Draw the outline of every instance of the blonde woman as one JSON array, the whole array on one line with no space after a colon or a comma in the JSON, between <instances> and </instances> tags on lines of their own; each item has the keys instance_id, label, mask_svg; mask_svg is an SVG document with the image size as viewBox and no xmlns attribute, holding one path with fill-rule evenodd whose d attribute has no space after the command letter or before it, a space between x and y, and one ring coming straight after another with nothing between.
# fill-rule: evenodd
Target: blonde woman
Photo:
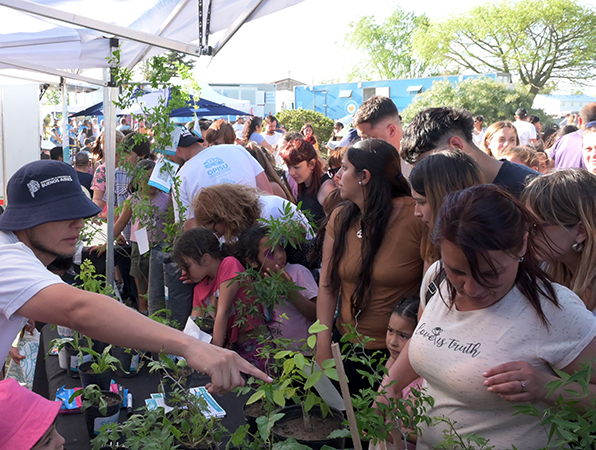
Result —
<instances>
[{"instance_id":1,"label":"blonde woman","mask_svg":"<svg viewBox=\"0 0 596 450\"><path fill-rule=\"evenodd\" d=\"M553 281L569 288L580 297L590 311L596 312L596 267L594 263L596 256L596 175L582 169L569 168L556 171L536 178L528 185L523 194L522 200L533 213L543 228L546 236L540 240L541 247L540 255L545 262L547 270Z\"/></svg>"}]
</instances>

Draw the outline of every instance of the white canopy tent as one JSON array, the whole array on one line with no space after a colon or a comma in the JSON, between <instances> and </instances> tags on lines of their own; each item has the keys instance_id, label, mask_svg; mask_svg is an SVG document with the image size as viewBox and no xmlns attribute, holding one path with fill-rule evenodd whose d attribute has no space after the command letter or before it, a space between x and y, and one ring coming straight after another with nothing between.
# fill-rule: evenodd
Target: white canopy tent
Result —
<instances>
[{"instance_id":1,"label":"white canopy tent","mask_svg":"<svg viewBox=\"0 0 596 450\"><path fill-rule=\"evenodd\" d=\"M215 56L244 23L299 3L304 0L107 0L98 3L94 0L0 0L0 77L36 81L43 73L43 81L62 85L63 120L62 129L65 136L67 121L65 80L73 79L104 87L106 147L106 164L108 211L108 262L106 272L110 283L113 275L113 228L115 148L115 111L111 100L116 96L116 90L111 80L108 59L116 49L120 47L120 66L132 68L139 62L168 50L172 50L196 56ZM222 32L214 46L209 44L209 35ZM93 74L92 69L103 69L103 78ZM0 156L8 150L0 147Z\"/></svg>"}]
</instances>

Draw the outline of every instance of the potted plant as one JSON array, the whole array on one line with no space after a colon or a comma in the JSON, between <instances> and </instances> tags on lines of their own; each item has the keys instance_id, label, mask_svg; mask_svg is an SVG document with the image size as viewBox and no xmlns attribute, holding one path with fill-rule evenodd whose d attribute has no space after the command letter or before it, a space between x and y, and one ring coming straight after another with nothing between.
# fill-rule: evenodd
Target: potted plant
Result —
<instances>
[{"instance_id":1,"label":"potted plant","mask_svg":"<svg viewBox=\"0 0 596 450\"><path fill-rule=\"evenodd\" d=\"M326 328L317 321L309 329L310 334L304 346L304 351L288 350L284 343L274 341L279 346L273 351L274 359L282 364L279 376L273 384L254 382L259 386L247 402L247 406L261 400L267 415L255 419L261 439L270 432L274 441L284 441L292 437L299 443L314 449L321 449L326 445L332 448L344 448L344 437L329 439L328 436L334 431L342 429L343 416L341 412L331 409L312 388L324 374L333 379L338 379L333 359L323 363L322 371L316 369L313 353L316 343L316 334ZM246 387L239 391L246 392Z\"/></svg>"},{"instance_id":2,"label":"potted plant","mask_svg":"<svg viewBox=\"0 0 596 450\"><path fill-rule=\"evenodd\" d=\"M112 346L111 351L112 356L117 359L119 363L116 366L116 376L127 378L136 376L143 365L143 362L141 358L141 352L136 350L127 348Z\"/></svg>"},{"instance_id":3,"label":"potted plant","mask_svg":"<svg viewBox=\"0 0 596 450\"><path fill-rule=\"evenodd\" d=\"M160 384L160 389L165 397L165 404L169 406L177 406L185 401L185 394L190 387L190 378L193 372L192 368L187 365L184 359L175 357L160 353L159 357L159 361L154 361L149 363L150 373L158 371L162 371L162 378Z\"/></svg>"},{"instance_id":4,"label":"potted plant","mask_svg":"<svg viewBox=\"0 0 596 450\"><path fill-rule=\"evenodd\" d=\"M109 391L102 391L97 384L92 384L80 389L76 390L70 398L70 402L74 401L76 397L80 396L82 400L82 409L89 437L93 438L98 434L100 429L105 423L117 423L122 402L122 398L119 394Z\"/></svg>"},{"instance_id":5,"label":"potted plant","mask_svg":"<svg viewBox=\"0 0 596 450\"><path fill-rule=\"evenodd\" d=\"M110 354L112 346L108 345L100 354L92 348L92 342L90 338L86 337L88 343L88 347L81 347L81 351L88 354L92 357L91 361L80 364L79 369L81 381L84 388L88 385L95 384L99 386L101 390L109 390L112 372L116 371L117 366L124 371L119 360Z\"/></svg>"}]
</instances>

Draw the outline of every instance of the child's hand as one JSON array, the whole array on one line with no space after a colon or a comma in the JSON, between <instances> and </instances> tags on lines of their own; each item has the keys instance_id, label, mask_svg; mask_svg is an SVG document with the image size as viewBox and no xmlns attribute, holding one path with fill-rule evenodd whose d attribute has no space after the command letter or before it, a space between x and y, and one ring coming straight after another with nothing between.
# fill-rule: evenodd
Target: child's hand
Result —
<instances>
[{"instance_id":1,"label":"child's hand","mask_svg":"<svg viewBox=\"0 0 596 450\"><path fill-rule=\"evenodd\" d=\"M11 347L10 351L9 349L9 354L13 361L18 365L20 365L21 360L25 359L26 357L20 354L20 353L17 347Z\"/></svg>"},{"instance_id":2,"label":"child's hand","mask_svg":"<svg viewBox=\"0 0 596 450\"><path fill-rule=\"evenodd\" d=\"M280 268L280 266L276 264L274 269L272 272L272 269L267 269L267 271L264 276L270 277L272 273L279 273L281 272L285 281L289 282L293 281L291 277L283 270L285 269Z\"/></svg>"},{"instance_id":3,"label":"child's hand","mask_svg":"<svg viewBox=\"0 0 596 450\"><path fill-rule=\"evenodd\" d=\"M194 284L194 282L188 278L188 275L186 271L184 270L182 270L182 274L179 280L184 284Z\"/></svg>"},{"instance_id":4,"label":"child's hand","mask_svg":"<svg viewBox=\"0 0 596 450\"><path fill-rule=\"evenodd\" d=\"M93 253L95 251L99 257L101 255L106 251L107 244L103 244L101 245L93 246L89 248L89 254Z\"/></svg>"}]
</instances>

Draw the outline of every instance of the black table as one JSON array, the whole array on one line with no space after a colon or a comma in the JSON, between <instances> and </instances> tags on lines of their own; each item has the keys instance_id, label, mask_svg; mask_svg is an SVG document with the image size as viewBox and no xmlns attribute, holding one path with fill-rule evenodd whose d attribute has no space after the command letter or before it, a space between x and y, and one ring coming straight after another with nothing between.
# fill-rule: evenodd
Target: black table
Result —
<instances>
[{"instance_id":1,"label":"black table","mask_svg":"<svg viewBox=\"0 0 596 450\"><path fill-rule=\"evenodd\" d=\"M44 355L48 353L50 341L58 336L57 332L51 329L51 325L46 325L42 329L33 390L41 395L54 400L57 389L65 385L68 388L81 387L80 379L69 377L64 369L60 369L57 356L47 356L44 361ZM61 435L66 439L65 448L69 450L90 450L91 446L82 414L58 415L57 428ZM145 399L149 398L151 393L158 393L159 373L150 374L146 363L135 377L128 378L112 377L118 384L129 390L133 397L134 408L143 407ZM223 426L232 432L244 424L243 407L249 395L238 397L234 392L221 396L215 396L216 401L226 410L227 414L222 421ZM205 375L194 373L191 379L191 386L203 386L211 380ZM120 422L126 421L127 416L126 409L122 409L120 413Z\"/></svg>"}]
</instances>

